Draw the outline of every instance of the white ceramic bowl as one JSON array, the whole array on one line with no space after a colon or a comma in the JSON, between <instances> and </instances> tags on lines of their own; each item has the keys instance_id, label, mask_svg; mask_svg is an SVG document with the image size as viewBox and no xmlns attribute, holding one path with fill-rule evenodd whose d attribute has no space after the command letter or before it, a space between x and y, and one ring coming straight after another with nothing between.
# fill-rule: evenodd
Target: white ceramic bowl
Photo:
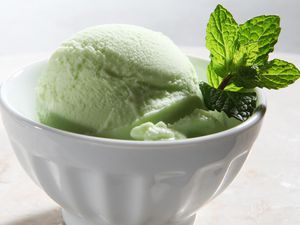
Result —
<instances>
[{"instance_id":1,"label":"white ceramic bowl","mask_svg":"<svg viewBox=\"0 0 300 225\"><path fill-rule=\"evenodd\" d=\"M232 181L242 166L259 131L265 111L265 101L259 91L259 107L252 117L237 127L218 133L201 137L184 140L150 142L118 140L93 137L68 132L49 127L37 122L35 112L35 100L34 93L36 82L47 62L42 61L29 65L4 82L1 88L1 104L2 118L14 150L22 166L32 179L55 201L63 207L63 215L67 225L163 225L170 224L184 225L193 224L196 212L207 202L222 192ZM204 75L207 62L200 59L191 58L198 72Z\"/></svg>"}]
</instances>

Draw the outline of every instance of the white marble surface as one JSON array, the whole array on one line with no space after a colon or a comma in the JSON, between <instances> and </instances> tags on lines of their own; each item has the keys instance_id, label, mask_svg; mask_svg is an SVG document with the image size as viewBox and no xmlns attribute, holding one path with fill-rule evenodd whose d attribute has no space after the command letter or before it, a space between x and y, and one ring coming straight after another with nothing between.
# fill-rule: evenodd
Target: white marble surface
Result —
<instances>
[{"instance_id":1,"label":"white marble surface","mask_svg":"<svg viewBox=\"0 0 300 225\"><path fill-rule=\"evenodd\" d=\"M196 225L300 225L300 219L300 102L300 80L296 84L280 91L266 91L268 102L267 114L260 134L245 165L239 175L227 190L201 210L197 216ZM13 153L1 122L0 123L0 225L59 225L63 224L58 206L37 187L33 183L22 170ZM39 59L47 57L47 53L33 54L4 56L0 57L0 83L14 71L22 66ZM278 54L274 56L294 62L299 68L300 64L300 55L284 54ZM208 53L204 49L185 48L186 52L201 56L207 57Z\"/></svg>"}]
</instances>

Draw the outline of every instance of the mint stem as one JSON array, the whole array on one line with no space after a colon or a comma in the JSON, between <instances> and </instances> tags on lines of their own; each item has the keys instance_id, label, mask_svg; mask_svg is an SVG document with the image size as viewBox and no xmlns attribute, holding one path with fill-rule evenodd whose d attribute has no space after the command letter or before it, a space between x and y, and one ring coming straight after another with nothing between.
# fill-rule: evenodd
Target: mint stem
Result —
<instances>
[{"instance_id":1,"label":"mint stem","mask_svg":"<svg viewBox=\"0 0 300 225\"><path fill-rule=\"evenodd\" d=\"M222 81L218 87L219 90L224 90L227 85L229 84L231 77L232 79L232 74L231 76L230 74L226 76Z\"/></svg>"}]
</instances>

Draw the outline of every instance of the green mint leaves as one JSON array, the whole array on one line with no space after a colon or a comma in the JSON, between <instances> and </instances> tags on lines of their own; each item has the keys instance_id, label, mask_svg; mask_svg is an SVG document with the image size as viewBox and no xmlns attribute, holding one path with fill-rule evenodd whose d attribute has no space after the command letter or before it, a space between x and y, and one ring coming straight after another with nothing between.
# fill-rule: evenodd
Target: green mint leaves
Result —
<instances>
[{"instance_id":1,"label":"green mint leaves","mask_svg":"<svg viewBox=\"0 0 300 225\"><path fill-rule=\"evenodd\" d=\"M213 110L222 111L231 116L237 119L242 121L246 120L250 116L251 116L256 106L256 92L247 93L239 92L223 91L212 87L204 82L200 82L200 89L204 97L204 103L208 109Z\"/></svg>"},{"instance_id":2,"label":"green mint leaves","mask_svg":"<svg viewBox=\"0 0 300 225\"><path fill-rule=\"evenodd\" d=\"M244 54L245 66L260 65L264 65L268 60L268 54L274 50L274 46L277 42L280 31L281 30L280 25L280 17L271 15L273 16L261 16L255 17L249 20L245 24L240 25L239 29L238 38L238 43L239 47L238 50L239 54Z\"/></svg>"},{"instance_id":3,"label":"green mint leaves","mask_svg":"<svg viewBox=\"0 0 300 225\"><path fill-rule=\"evenodd\" d=\"M276 89L285 87L297 80L300 76L300 71L292 64L279 59L268 61L269 55L274 49L274 46L277 42L280 31L280 17L272 15L255 17L240 25L237 24L230 12L219 4L211 15L207 26L206 35L206 45L210 52L211 61L207 69L207 74L209 85L201 82L200 86L207 109L223 111L230 117L234 117L243 121L252 115L256 102L256 96L254 92L249 92L249 90L257 87L261 88Z\"/></svg>"},{"instance_id":4,"label":"green mint leaves","mask_svg":"<svg viewBox=\"0 0 300 225\"><path fill-rule=\"evenodd\" d=\"M258 80L257 85L259 87L265 87L269 89L276 89L283 88L291 84L300 77L300 75L299 71L295 65L279 59L275 59L271 61L260 67L260 70L257 77Z\"/></svg>"},{"instance_id":5,"label":"green mint leaves","mask_svg":"<svg viewBox=\"0 0 300 225\"><path fill-rule=\"evenodd\" d=\"M211 53L211 57L212 61L211 60L212 67L217 74L222 77L228 73L232 64L233 57L236 50L237 34L238 34L239 26L235 21L232 15L224 8L220 5L218 5L214 12L211 15L207 26L206 37L206 46Z\"/></svg>"}]
</instances>

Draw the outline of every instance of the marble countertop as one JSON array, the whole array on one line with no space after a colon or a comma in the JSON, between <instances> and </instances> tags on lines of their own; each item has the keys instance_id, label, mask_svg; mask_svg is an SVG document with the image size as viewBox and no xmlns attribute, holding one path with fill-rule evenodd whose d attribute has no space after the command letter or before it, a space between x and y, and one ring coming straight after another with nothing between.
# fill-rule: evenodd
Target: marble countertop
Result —
<instances>
[{"instance_id":1,"label":"marble countertop","mask_svg":"<svg viewBox=\"0 0 300 225\"><path fill-rule=\"evenodd\" d=\"M240 173L231 185L219 196L200 210L195 225L293 225L300 225L300 219L300 102L300 80L289 87L280 91L266 91L268 102L267 114L260 134L254 145L251 153ZM58 205L53 201L29 179L16 160L1 122L0 124L0 225L63 225ZM23 66L39 59L46 58L49 54L44 53L40 54L30 54L6 56L0 56L0 83L14 71ZM273 56L295 63L299 68L300 64L300 55L278 53ZM183 48L187 53L208 58L208 52L200 48Z\"/></svg>"}]
</instances>

